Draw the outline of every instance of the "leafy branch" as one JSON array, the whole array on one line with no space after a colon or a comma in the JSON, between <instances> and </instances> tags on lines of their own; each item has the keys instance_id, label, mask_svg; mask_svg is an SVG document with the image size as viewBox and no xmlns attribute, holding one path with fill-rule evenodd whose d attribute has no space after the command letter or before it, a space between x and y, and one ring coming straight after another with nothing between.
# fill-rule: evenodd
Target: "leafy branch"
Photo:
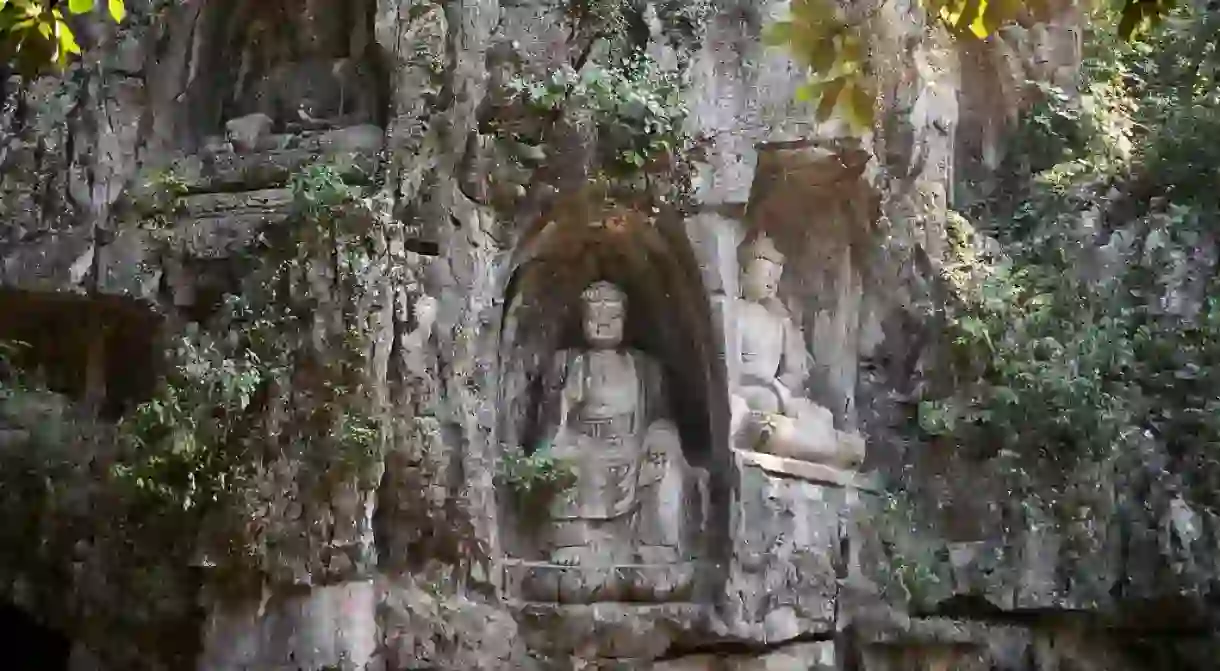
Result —
<instances>
[{"instance_id":1,"label":"leafy branch","mask_svg":"<svg viewBox=\"0 0 1220 671\"><path fill-rule=\"evenodd\" d=\"M66 68L73 58L81 54L81 48L68 22L68 17L94 12L96 0L0 0L0 57L7 63L15 64L18 71L31 76L40 74L50 65L60 70ZM123 0L106 0L108 14L113 21L121 24L127 13Z\"/></svg>"}]
</instances>

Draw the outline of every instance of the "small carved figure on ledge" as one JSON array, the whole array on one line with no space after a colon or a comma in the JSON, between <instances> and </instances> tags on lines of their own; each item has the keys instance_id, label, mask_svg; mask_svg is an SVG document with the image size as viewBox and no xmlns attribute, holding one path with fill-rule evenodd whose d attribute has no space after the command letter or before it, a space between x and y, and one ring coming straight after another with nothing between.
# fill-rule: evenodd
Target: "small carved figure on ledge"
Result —
<instances>
[{"instance_id":1,"label":"small carved figure on ledge","mask_svg":"<svg viewBox=\"0 0 1220 671\"><path fill-rule=\"evenodd\" d=\"M776 294L785 259L767 236L760 234L742 245L740 252L742 298L736 302L736 316L742 366L731 390L732 416L730 430L737 447L843 468L855 468L864 458L864 443L858 435L836 430L829 410L804 397L801 391L807 376L807 354L802 333Z\"/></svg>"},{"instance_id":2,"label":"small carved figure on ledge","mask_svg":"<svg viewBox=\"0 0 1220 671\"><path fill-rule=\"evenodd\" d=\"M516 43L502 39L486 51L485 64L488 74L488 88L477 112L478 127L469 131L462 169L461 187L468 197L481 205L493 205L499 209L510 210L526 196L526 187L533 179L535 168L548 157L537 143L541 138L544 119L524 106L512 84L521 72L521 60Z\"/></svg>"},{"instance_id":3,"label":"small carved figure on ledge","mask_svg":"<svg viewBox=\"0 0 1220 671\"><path fill-rule=\"evenodd\" d=\"M315 58L309 60L278 65L259 83L257 89L258 111L266 114L274 120L278 129L289 132L330 129L375 122L378 111L378 81L369 63L353 58L328 59Z\"/></svg>"},{"instance_id":4,"label":"small carved figure on ledge","mask_svg":"<svg viewBox=\"0 0 1220 671\"><path fill-rule=\"evenodd\" d=\"M676 425L663 415L667 412L659 364L642 352L622 348L626 306L626 294L609 282L595 282L582 293L583 331L588 348L558 351L548 376L542 416L554 433L551 452L573 469L577 482L552 502L545 536L550 563L580 565L667 564L688 559L690 537L698 515L696 490L705 480L684 458Z\"/></svg>"},{"instance_id":5,"label":"small carved figure on ledge","mask_svg":"<svg viewBox=\"0 0 1220 671\"><path fill-rule=\"evenodd\" d=\"M316 130L328 130L366 124L378 125L385 110L388 83L379 53L366 26L365 4L342 0L265 0L240 4L224 16L217 39L222 44L218 66L227 73L228 90L219 90L222 121L262 114L272 121L270 132L291 134Z\"/></svg>"}]
</instances>

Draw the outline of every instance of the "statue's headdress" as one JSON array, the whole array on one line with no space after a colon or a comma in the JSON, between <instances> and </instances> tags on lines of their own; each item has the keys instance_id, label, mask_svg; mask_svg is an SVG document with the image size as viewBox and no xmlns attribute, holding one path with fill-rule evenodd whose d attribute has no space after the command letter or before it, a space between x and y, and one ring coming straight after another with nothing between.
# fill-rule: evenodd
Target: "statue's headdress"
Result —
<instances>
[{"instance_id":1,"label":"statue's headdress","mask_svg":"<svg viewBox=\"0 0 1220 671\"><path fill-rule=\"evenodd\" d=\"M592 302L618 302L626 305L626 295L624 291L612 282L602 280L595 282L587 287L581 294L582 301L587 303Z\"/></svg>"},{"instance_id":2,"label":"statue's headdress","mask_svg":"<svg viewBox=\"0 0 1220 671\"><path fill-rule=\"evenodd\" d=\"M485 62L488 66L492 66L504 63L516 66L522 65L523 61L521 54L521 47L515 40L505 39L498 39L485 52Z\"/></svg>"},{"instance_id":3,"label":"statue's headdress","mask_svg":"<svg viewBox=\"0 0 1220 671\"><path fill-rule=\"evenodd\" d=\"M779 265L784 265L785 257L775 246L771 239L764 233L760 233L743 242L739 248L739 261L742 266L753 260L764 259Z\"/></svg>"}]
</instances>

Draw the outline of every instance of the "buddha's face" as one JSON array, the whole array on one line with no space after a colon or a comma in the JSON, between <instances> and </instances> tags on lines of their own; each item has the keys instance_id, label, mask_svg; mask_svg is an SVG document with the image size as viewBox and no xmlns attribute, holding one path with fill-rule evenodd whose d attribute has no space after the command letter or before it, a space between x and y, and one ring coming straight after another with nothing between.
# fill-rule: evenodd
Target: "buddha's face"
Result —
<instances>
[{"instance_id":1,"label":"buddha's face","mask_svg":"<svg viewBox=\"0 0 1220 671\"><path fill-rule=\"evenodd\" d=\"M753 258L747 264L741 278L743 297L751 301L761 301L775 297L783 266L765 258Z\"/></svg>"},{"instance_id":2,"label":"buddha's face","mask_svg":"<svg viewBox=\"0 0 1220 671\"><path fill-rule=\"evenodd\" d=\"M513 93L509 85L518 73L518 66L504 54L496 54L489 58L487 63L488 81L488 91L496 101L503 102L512 97Z\"/></svg>"},{"instance_id":3,"label":"buddha's face","mask_svg":"<svg viewBox=\"0 0 1220 671\"><path fill-rule=\"evenodd\" d=\"M589 345L596 349L607 349L615 347L622 343L626 304L621 298L608 296L585 297L583 328L585 338Z\"/></svg>"}]
</instances>

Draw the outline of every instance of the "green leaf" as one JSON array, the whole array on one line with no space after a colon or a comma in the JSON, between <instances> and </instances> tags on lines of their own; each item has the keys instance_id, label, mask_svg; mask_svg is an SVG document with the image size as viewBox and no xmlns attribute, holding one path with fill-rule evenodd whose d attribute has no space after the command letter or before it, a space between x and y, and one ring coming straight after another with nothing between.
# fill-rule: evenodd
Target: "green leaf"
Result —
<instances>
[{"instance_id":1,"label":"green leaf","mask_svg":"<svg viewBox=\"0 0 1220 671\"><path fill-rule=\"evenodd\" d=\"M963 5L961 12L956 19L956 26L961 30L968 30L980 39L986 37L987 33L979 34L982 29L981 24L976 29L976 25L984 15L986 8L986 0L966 0Z\"/></svg>"},{"instance_id":2,"label":"green leaf","mask_svg":"<svg viewBox=\"0 0 1220 671\"><path fill-rule=\"evenodd\" d=\"M821 91L821 87L819 83L811 81L806 81L799 86L795 93L796 100L800 102L811 102L819 97Z\"/></svg>"},{"instance_id":3,"label":"green leaf","mask_svg":"<svg viewBox=\"0 0 1220 671\"><path fill-rule=\"evenodd\" d=\"M57 29L59 42L59 46L61 54L80 54L81 50L71 30L67 24L61 20L57 22Z\"/></svg>"},{"instance_id":4,"label":"green leaf","mask_svg":"<svg viewBox=\"0 0 1220 671\"><path fill-rule=\"evenodd\" d=\"M843 78L823 83L822 94L816 112L816 117L818 121L826 121L831 117L838 102L840 94L844 89L846 82Z\"/></svg>"},{"instance_id":5,"label":"green leaf","mask_svg":"<svg viewBox=\"0 0 1220 671\"><path fill-rule=\"evenodd\" d=\"M984 10L980 14L980 24L984 33L981 37L986 37L994 33L1003 26L1016 20L1023 7L1021 0L987 0Z\"/></svg>"},{"instance_id":6,"label":"green leaf","mask_svg":"<svg viewBox=\"0 0 1220 671\"><path fill-rule=\"evenodd\" d=\"M108 0L108 8L111 16L115 22L120 23L123 21L126 15L126 10L123 0Z\"/></svg>"},{"instance_id":7,"label":"green leaf","mask_svg":"<svg viewBox=\"0 0 1220 671\"><path fill-rule=\"evenodd\" d=\"M15 7L22 16L29 17L36 16L42 12L42 7L41 3L34 0L12 0L11 4Z\"/></svg>"},{"instance_id":8,"label":"green leaf","mask_svg":"<svg viewBox=\"0 0 1220 671\"><path fill-rule=\"evenodd\" d=\"M95 4L95 0L69 0L68 5L68 9L71 14L81 14L92 11Z\"/></svg>"},{"instance_id":9,"label":"green leaf","mask_svg":"<svg viewBox=\"0 0 1220 671\"><path fill-rule=\"evenodd\" d=\"M767 27L763 33L763 41L766 46L771 46L776 47L789 45L793 40L795 33L794 25L792 21L776 21Z\"/></svg>"},{"instance_id":10,"label":"green leaf","mask_svg":"<svg viewBox=\"0 0 1220 671\"><path fill-rule=\"evenodd\" d=\"M862 86L860 82L856 82L847 92L845 98L845 115L848 121L854 129L862 131L871 127L874 119L874 108L875 100L872 94Z\"/></svg>"},{"instance_id":11,"label":"green leaf","mask_svg":"<svg viewBox=\"0 0 1220 671\"><path fill-rule=\"evenodd\" d=\"M34 21L36 21L43 12L43 7L40 2L33 0L13 0L12 4L17 8L17 12L22 18L21 22L32 27Z\"/></svg>"}]
</instances>

